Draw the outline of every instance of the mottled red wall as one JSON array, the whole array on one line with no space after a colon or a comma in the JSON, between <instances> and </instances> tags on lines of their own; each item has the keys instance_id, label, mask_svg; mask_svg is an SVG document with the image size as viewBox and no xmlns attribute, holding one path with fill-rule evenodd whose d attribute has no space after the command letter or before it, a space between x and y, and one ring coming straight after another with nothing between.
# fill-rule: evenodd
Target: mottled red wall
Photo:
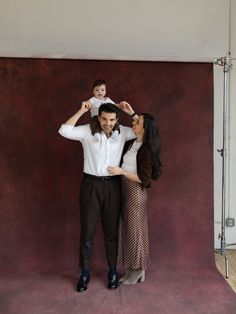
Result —
<instances>
[{"instance_id":1,"label":"mottled red wall","mask_svg":"<svg viewBox=\"0 0 236 314\"><path fill-rule=\"evenodd\" d=\"M82 168L82 150L80 144L60 137L57 132L60 124L73 114L80 105L81 100L88 99L91 95L91 84L95 78L104 78L107 82L108 96L117 101L128 100L138 112L152 112L159 121L162 146L163 176L158 182L154 182L149 196L150 228L153 266L191 266L208 265L213 262L213 75L212 64L202 63L131 62L123 61L93 61L1 58L0 63L0 139L1 143L0 164L0 251L1 268L16 271L77 268L78 260L79 221L78 197ZM103 245L99 228L93 258L93 264L101 265L104 261ZM126 116L121 116L122 123L130 123ZM86 123L89 117L83 117L81 122Z\"/></svg>"}]
</instances>

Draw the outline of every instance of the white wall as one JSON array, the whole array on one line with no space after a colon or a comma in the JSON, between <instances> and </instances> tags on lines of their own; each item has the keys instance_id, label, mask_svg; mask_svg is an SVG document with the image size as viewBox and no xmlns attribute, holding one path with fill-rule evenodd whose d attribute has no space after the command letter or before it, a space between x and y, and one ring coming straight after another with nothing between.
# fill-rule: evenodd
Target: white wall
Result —
<instances>
[{"instance_id":1,"label":"white wall","mask_svg":"<svg viewBox=\"0 0 236 314\"><path fill-rule=\"evenodd\" d=\"M226 53L227 43L226 31L228 18L227 5L228 0L118 0L29 0L0 0L0 56L60 56L68 58L124 59L158 60L162 59L201 60L210 60Z\"/></svg>"},{"instance_id":2,"label":"white wall","mask_svg":"<svg viewBox=\"0 0 236 314\"><path fill-rule=\"evenodd\" d=\"M0 57L38 57L130 60L179 61L213 62L217 58L227 56L230 42L231 46L232 57L236 58L236 0L231 0L231 15L229 9L230 0L115 0L0 0ZM215 90L214 111L214 126L215 200L215 246L219 247L220 243L217 237L220 232L221 212L221 166L222 158L215 150L222 147L223 68L215 64L214 69ZM230 98L227 141L227 169L226 216L236 217L236 193L232 190L236 183L236 166L234 162L236 155L236 87L235 61L233 61L234 67L230 72L231 79ZM226 243L236 242L236 227L226 229ZM229 27L230 15L232 27L229 35Z\"/></svg>"}]
</instances>

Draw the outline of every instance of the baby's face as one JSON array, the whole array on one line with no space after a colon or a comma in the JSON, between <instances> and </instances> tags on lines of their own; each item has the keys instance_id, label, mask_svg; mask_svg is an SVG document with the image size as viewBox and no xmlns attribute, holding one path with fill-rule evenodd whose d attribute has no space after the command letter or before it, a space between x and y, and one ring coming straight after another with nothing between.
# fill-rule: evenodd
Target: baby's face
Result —
<instances>
[{"instance_id":1,"label":"baby's face","mask_svg":"<svg viewBox=\"0 0 236 314\"><path fill-rule=\"evenodd\" d=\"M99 99L103 99L105 97L106 93L106 87L103 83L103 85L94 87L93 92L94 97L98 98Z\"/></svg>"}]
</instances>

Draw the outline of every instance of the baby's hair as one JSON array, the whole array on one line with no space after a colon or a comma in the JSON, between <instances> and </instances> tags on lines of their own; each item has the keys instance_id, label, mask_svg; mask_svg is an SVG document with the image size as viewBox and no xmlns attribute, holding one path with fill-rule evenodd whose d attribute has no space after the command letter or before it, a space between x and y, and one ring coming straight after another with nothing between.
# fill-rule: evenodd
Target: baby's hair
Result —
<instances>
[{"instance_id":1,"label":"baby's hair","mask_svg":"<svg viewBox=\"0 0 236 314\"><path fill-rule=\"evenodd\" d=\"M105 80L98 79L96 80L95 80L93 84L93 88L98 87L96 86L106 85L106 84Z\"/></svg>"}]
</instances>

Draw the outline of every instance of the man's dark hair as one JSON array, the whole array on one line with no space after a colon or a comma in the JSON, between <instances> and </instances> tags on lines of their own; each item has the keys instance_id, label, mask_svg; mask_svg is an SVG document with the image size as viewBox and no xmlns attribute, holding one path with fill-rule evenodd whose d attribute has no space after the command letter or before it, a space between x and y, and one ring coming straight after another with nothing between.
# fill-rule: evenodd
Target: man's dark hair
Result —
<instances>
[{"instance_id":1,"label":"man's dark hair","mask_svg":"<svg viewBox=\"0 0 236 314\"><path fill-rule=\"evenodd\" d=\"M95 80L93 84L93 88L98 87L96 86L106 85L106 84L105 80L100 79L96 79L98 80Z\"/></svg>"},{"instance_id":2,"label":"man's dark hair","mask_svg":"<svg viewBox=\"0 0 236 314\"><path fill-rule=\"evenodd\" d=\"M98 116L101 116L101 113L104 112L112 113L116 113L116 117L118 117L118 112L119 114L120 110L117 106L112 103L103 103L99 108Z\"/></svg>"}]
</instances>

